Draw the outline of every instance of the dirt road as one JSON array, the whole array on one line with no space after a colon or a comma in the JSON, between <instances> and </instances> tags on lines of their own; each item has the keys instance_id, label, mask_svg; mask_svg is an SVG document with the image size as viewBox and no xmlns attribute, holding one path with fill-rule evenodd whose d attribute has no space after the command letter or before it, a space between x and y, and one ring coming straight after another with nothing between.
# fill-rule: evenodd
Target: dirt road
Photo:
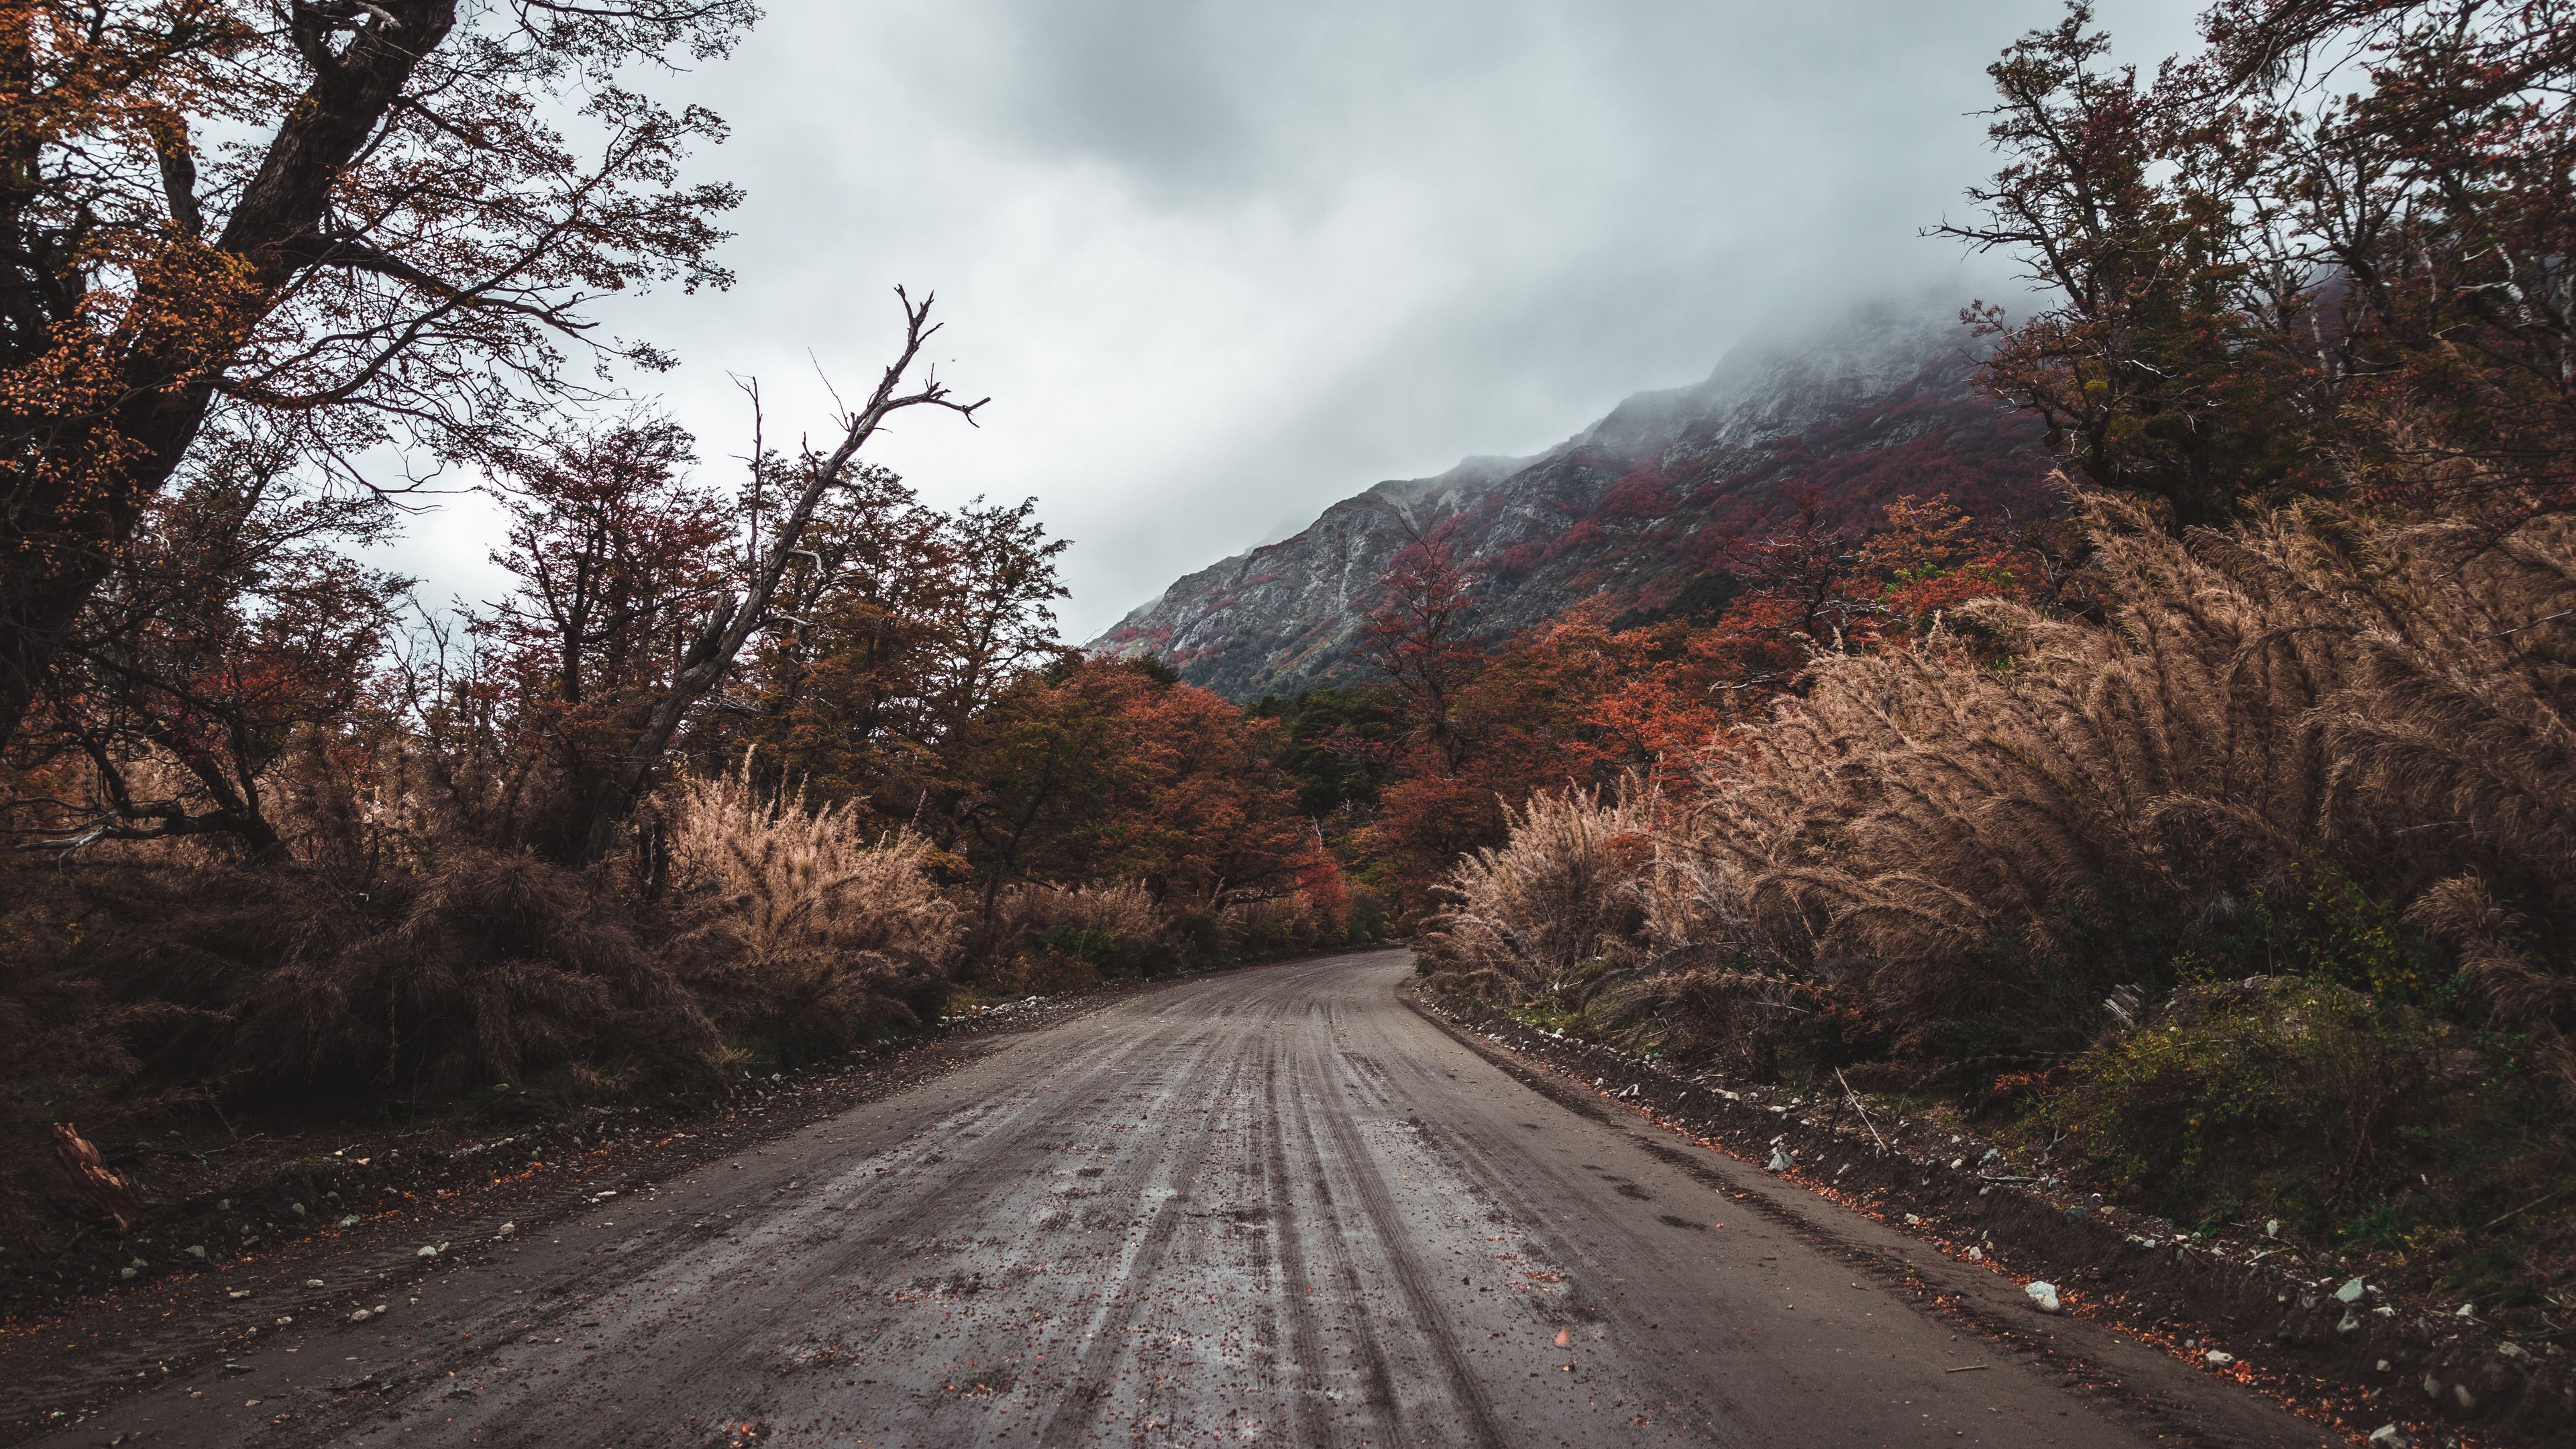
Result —
<instances>
[{"instance_id":1,"label":"dirt road","mask_svg":"<svg viewBox=\"0 0 2576 1449\"><path fill-rule=\"evenodd\" d=\"M2016 1285L1561 1089L1545 1095L1399 1002L1407 957L1389 952L1244 972L1175 987L1017 1040L963 1071L644 1191L601 1201L545 1230L450 1247L448 1269L388 1295L383 1316L283 1326L229 1366L169 1380L44 1443L686 1444L1909 1445L2325 1444L2328 1438L2226 1382L2080 1322L2032 1315ZM2019 1343L1978 1333L1979 1319L2014 1324Z\"/></svg>"}]
</instances>

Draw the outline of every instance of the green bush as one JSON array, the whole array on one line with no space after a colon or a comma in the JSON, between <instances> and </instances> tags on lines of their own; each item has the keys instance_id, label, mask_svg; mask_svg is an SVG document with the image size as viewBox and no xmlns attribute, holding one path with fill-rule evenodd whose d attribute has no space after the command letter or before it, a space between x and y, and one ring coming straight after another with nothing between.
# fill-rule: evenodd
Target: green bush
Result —
<instances>
[{"instance_id":1,"label":"green bush","mask_svg":"<svg viewBox=\"0 0 2576 1449\"><path fill-rule=\"evenodd\" d=\"M2439 1105L2429 1087L2435 1072L2434 1036L2414 1020L2381 1016L2370 998L2334 982L2302 978L2255 978L2240 983L2184 988L2149 1023L2078 1058L2066 1085L2041 1110L2088 1168L2130 1200L2187 1223L2257 1212L2277 1213L2312 1231L2324 1231L2354 1206L2375 1200L2407 1175L2406 1129L2432 1127Z\"/></svg>"}]
</instances>

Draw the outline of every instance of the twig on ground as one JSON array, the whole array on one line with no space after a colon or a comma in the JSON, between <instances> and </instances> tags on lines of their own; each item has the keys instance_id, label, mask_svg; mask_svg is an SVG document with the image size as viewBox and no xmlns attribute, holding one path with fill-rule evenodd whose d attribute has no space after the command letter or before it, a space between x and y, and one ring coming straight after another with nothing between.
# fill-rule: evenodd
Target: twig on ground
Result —
<instances>
[{"instance_id":1,"label":"twig on ground","mask_svg":"<svg viewBox=\"0 0 2576 1449\"><path fill-rule=\"evenodd\" d=\"M1843 1086L1845 1098L1858 1114L1882 1152L1888 1150L1887 1145L1859 1100L1856 1093L1851 1089L1840 1068L1836 1068L1837 1081Z\"/></svg>"}]
</instances>

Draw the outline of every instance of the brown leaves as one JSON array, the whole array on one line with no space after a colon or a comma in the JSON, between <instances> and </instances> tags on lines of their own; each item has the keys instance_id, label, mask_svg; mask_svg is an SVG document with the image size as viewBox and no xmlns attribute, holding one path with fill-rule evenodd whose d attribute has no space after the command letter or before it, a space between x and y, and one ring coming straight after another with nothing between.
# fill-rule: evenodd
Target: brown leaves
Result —
<instances>
[{"instance_id":1,"label":"brown leaves","mask_svg":"<svg viewBox=\"0 0 2576 1449\"><path fill-rule=\"evenodd\" d=\"M52 1128L58 1159L83 1193L101 1210L116 1233L128 1232L140 1220L141 1208L128 1177L104 1165L94 1145L80 1136L72 1123L55 1123Z\"/></svg>"}]
</instances>

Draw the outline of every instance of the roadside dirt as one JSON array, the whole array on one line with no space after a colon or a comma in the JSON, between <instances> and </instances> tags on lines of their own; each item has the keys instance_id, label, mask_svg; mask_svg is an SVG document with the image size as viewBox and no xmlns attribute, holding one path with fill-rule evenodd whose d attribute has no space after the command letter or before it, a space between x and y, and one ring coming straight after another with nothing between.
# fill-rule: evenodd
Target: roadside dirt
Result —
<instances>
[{"instance_id":1,"label":"roadside dirt","mask_svg":"<svg viewBox=\"0 0 2576 1449\"><path fill-rule=\"evenodd\" d=\"M1256 1441L1311 1446L1950 1444L2016 1449L2317 1449L2352 1437L2315 1428L2219 1373L2183 1363L2085 1318L2035 1314L2017 1286L1730 1156L1690 1144L1468 1031L1448 1031L1398 1001L1411 962L1389 950L1193 980L1007 1040L956 1069L666 1175L596 1180L536 1229L487 1209L440 1222L436 1256L341 1260L352 1281L320 1311L268 1307L269 1280L242 1280L264 1321L219 1360L168 1372L141 1334L105 1344L63 1324L13 1353L0 1371L54 1373L56 1389L138 1388L44 1444L225 1447L403 1442L492 1446L1079 1445Z\"/></svg>"},{"instance_id":2,"label":"roadside dirt","mask_svg":"<svg viewBox=\"0 0 2576 1449\"><path fill-rule=\"evenodd\" d=\"M2576 1445L2576 1363L2555 1347L2517 1345L2474 1318L2426 1302L2394 1301L2365 1277L2276 1241L2193 1236L2164 1221L2125 1211L1952 1127L1870 1112L1849 1095L1747 1086L1678 1073L1615 1048L1539 1030L1486 1005L1407 989L1406 1002L1464 1042L1559 1100L1589 1099L1726 1154L1882 1222L1951 1256L2019 1282L2051 1283L2068 1312L2103 1323L2187 1363L2225 1373L2311 1420L2358 1439L2386 1427L2379 1444ZM1978 1325L1989 1334L2011 1334L2008 1321Z\"/></svg>"},{"instance_id":3,"label":"roadside dirt","mask_svg":"<svg viewBox=\"0 0 2576 1449\"><path fill-rule=\"evenodd\" d=\"M1016 1003L949 1020L936 1031L743 1083L730 1093L700 1092L507 1126L459 1115L398 1131L322 1122L249 1124L239 1152L162 1152L144 1176L146 1221L121 1239L92 1228L53 1252L18 1243L0 1249L0 1444L84 1418L127 1390L237 1353L293 1321L341 1317L392 1299L468 1245L539 1233L561 1218L960 1069L1013 1037L1102 1010L1174 982L1133 982Z\"/></svg>"}]
</instances>

